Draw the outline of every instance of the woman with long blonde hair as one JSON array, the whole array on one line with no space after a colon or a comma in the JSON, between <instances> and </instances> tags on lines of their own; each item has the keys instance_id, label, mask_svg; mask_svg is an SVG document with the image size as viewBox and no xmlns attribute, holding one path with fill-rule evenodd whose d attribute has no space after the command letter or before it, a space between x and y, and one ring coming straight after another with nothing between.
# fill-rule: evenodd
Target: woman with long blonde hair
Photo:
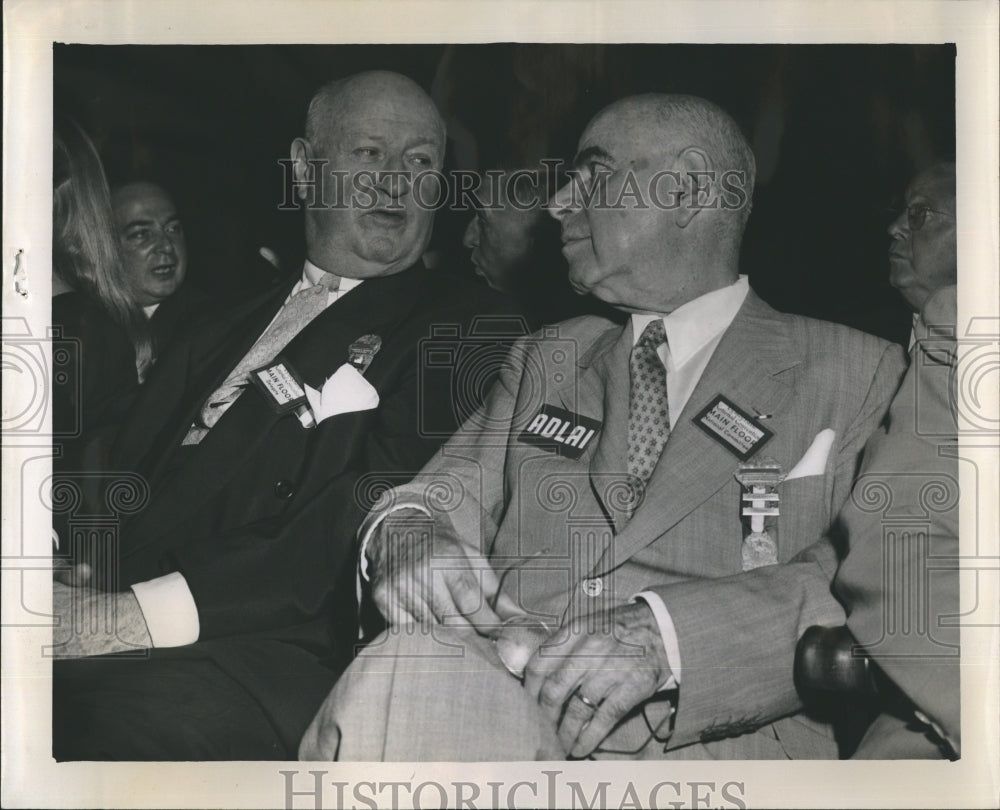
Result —
<instances>
[{"instance_id":1,"label":"woman with long blonde hair","mask_svg":"<svg viewBox=\"0 0 1000 810\"><path fill-rule=\"evenodd\" d=\"M123 407L129 393L143 378L151 363L152 349L148 323L141 308L132 300L119 255L119 247L113 224L108 186L97 150L82 129L68 117L56 115L53 143L53 234L52 238L53 324L79 348L65 374L54 373L54 417L56 433L78 433L110 420Z\"/></svg>"}]
</instances>

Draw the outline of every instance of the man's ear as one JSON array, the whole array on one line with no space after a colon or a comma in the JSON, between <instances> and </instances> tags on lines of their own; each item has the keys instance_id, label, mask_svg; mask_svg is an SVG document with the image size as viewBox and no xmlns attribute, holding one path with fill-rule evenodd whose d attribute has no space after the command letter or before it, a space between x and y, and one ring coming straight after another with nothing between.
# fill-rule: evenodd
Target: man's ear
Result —
<instances>
[{"instance_id":1,"label":"man's ear","mask_svg":"<svg viewBox=\"0 0 1000 810\"><path fill-rule=\"evenodd\" d=\"M686 228L701 211L707 208L717 208L719 204L712 161L706 152L699 147L692 146L681 150L675 162L675 167L681 176L682 193L676 219L678 227Z\"/></svg>"},{"instance_id":2,"label":"man's ear","mask_svg":"<svg viewBox=\"0 0 1000 810\"><path fill-rule=\"evenodd\" d=\"M312 148L309 142L305 138L299 137L293 140L290 149L290 155L293 165L293 173L296 183L295 192L301 200L306 200L306 192L309 187L309 183L314 179L309 176L310 166L308 162L312 154Z\"/></svg>"}]
</instances>

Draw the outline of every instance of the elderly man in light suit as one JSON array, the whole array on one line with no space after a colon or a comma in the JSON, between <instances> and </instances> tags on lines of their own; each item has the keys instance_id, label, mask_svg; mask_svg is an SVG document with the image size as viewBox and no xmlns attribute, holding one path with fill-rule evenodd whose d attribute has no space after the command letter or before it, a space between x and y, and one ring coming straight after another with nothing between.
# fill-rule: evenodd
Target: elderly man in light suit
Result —
<instances>
[{"instance_id":1,"label":"elderly man in light suit","mask_svg":"<svg viewBox=\"0 0 1000 810\"><path fill-rule=\"evenodd\" d=\"M715 105L692 96L647 95L621 100L598 114L580 138L575 179L557 193L550 207L561 223L571 284L626 313L625 325L588 315L522 341L485 404L408 485L389 491L364 524L363 574L391 627L346 670L299 746L301 758L506 760L565 757L698 758L833 757L837 752L830 728L803 715L791 674L795 643L807 625L842 621L842 609L829 591L838 556L825 534L849 493L861 448L883 417L905 366L900 348L841 326L775 312L756 296L738 272L738 255L754 181L754 157L735 123ZM744 523L740 481L753 467L784 479L777 487L779 513L765 518L770 547Z\"/></svg>"},{"instance_id":2,"label":"elderly man in light suit","mask_svg":"<svg viewBox=\"0 0 1000 810\"><path fill-rule=\"evenodd\" d=\"M957 365L957 249L955 163L941 162L919 173L906 191L904 209L890 225L890 280L915 312L910 367L893 402L885 428L874 433L865 450L863 467L839 520L850 547L833 586L848 615L846 629L811 628L803 638L799 653L800 682L816 693L838 692L854 709L866 707L865 694L874 691L880 711L856 747L854 758L957 758L960 752L959 503Z\"/></svg>"}]
</instances>

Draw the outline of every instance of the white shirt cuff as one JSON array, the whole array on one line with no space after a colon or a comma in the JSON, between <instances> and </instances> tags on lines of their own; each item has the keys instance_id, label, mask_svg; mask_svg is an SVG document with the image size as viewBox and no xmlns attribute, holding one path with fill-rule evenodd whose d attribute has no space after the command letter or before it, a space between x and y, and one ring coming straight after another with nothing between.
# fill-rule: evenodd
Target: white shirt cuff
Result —
<instances>
[{"instance_id":1,"label":"white shirt cuff","mask_svg":"<svg viewBox=\"0 0 1000 810\"><path fill-rule=\"evenodd\" d=\"M633 599L641 599L650 607L659 628L671 673L659 688L662 690L671 689L679 686L681 681L681 663L679 645L673 621L662 599L655 592L645 591L636 595Z\"/></svg>"},{"instance_id":2,"label":"white shirt cuff","mask_svg":"<svg viewBox=\"0 0 1000 810\"><path fill-rule=\"evenodd\" d=\"M200 633L200 625L197 608L185 579L180 572L175 572L144 582L134 584L132 588L144 617L154 647L176 647L191 644L198 640Z\"/></svg>"},{"instance_id":3,"label":"white shirt cuff","mask_svg":"<svg viewBox=\"0 0 1000 810\"><path fill-rule=\"evenodd\" d=\"M366 556L366 550L371 538L376 530L389 515L402 509L414 509L421 512L427 516L432 517L431 512L419 503L397 503L386 509L370 523L361 540L359 555L359 567L360 577L365 581L369 581L368 568L368 562ZM360 580L359 582L359 595L360 593Z\"/></svg>"}]
</instances>

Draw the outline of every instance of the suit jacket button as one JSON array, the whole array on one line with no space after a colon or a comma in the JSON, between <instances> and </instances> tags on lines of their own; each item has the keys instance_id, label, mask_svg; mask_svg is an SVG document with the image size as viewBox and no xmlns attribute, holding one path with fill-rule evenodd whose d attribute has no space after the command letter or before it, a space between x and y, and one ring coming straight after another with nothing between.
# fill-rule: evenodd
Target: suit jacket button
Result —
<instances>
[{"instance_id":1,"label":"suit jacket button","mask_svg":"<svg viewBox=\"0 0 1000 810\"><path fill-rule=\"evenodd\" d=\"M290 499L293 493L293 487L287 480L281 479L274 483L274 492L275 496L281 499Z\"/></svg>"},{"instance_id":2,"label":"suit jacket button","mask_svg":"<svg viewBox=\"0 0 1000 810\"><path fill-rule=\"evenodd\" d=\"M598 597L603 591L604 586L602 578L594 578L592 579L586 579L582 581L581 586L585 594L589 597Z\"/></svg>"}]
</instances>

